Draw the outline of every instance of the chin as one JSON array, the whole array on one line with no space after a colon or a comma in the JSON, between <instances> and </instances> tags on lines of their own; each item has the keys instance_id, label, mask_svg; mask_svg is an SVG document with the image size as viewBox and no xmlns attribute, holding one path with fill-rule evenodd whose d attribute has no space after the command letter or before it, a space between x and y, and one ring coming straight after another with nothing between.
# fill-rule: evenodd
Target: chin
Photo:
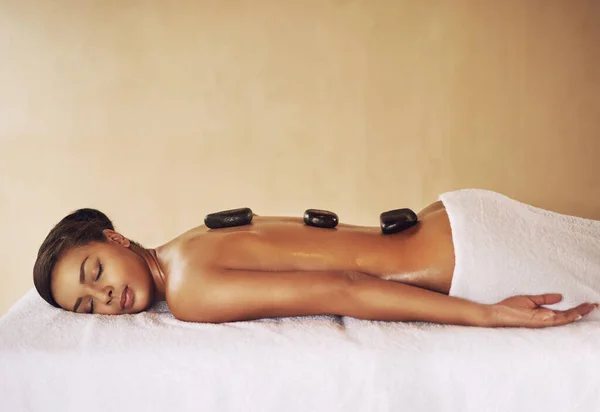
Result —
<instances>
[{"instance_id":1,"label":"chin","mask_svg":"<svg viewBox=\"0 0 600 412\"><path fill-rule=\"evenodd\" d=\"M134 305L131 309L133 313L139 313L147 310L151 308L153 304L153 293L144 292L144 293L140 292L135 295Z\"/></svg>"}]
</instances>

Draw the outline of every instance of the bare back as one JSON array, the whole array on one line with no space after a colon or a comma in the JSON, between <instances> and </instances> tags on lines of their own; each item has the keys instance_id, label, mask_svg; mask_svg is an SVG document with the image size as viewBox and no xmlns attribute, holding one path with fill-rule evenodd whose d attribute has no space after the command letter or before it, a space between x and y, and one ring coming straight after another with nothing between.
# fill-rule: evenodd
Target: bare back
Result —
<instances>
[{"instance_id":1,"label":"bare back","mask_svg":"<svg viewBox=\"0 0 600 412\"><path fill-rule=\"evenodd\" d=\"M454 254L451 231L447 215L440 201L419 212L419 224L403 232L391 235L382 235L379 227L370 227L341 224L335 229L320 229L305 225L301 218L275 217L255 217L250 225L214 230L201 226L177 238L172 246L187 255L195 255L197 259L188 259L188 268L197 273L214 268L231 270L264 272L331 271L355 272L413 285L447 294L450 287L454 265Z\"/></svg>"}]
</instances>

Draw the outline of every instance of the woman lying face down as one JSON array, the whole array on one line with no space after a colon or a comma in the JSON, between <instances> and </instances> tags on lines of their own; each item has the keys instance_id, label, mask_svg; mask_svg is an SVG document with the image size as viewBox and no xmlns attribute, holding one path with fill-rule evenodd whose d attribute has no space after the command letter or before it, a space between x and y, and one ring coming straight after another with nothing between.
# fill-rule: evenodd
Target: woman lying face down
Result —
<instances>
[{"instance_id":1,"label":"woman lying face down","mask_svg":"<svg viewBox=\"0 0 600 412\"><path fill-rule=\"evenodd\" d=\"M573 322L592 311L597 305L585 303L565 311L554 311L542 306L560 302L560 295L554 294L513 296L493 305L485 305L448 295L454 269L454 252L449 221L443 205L438 201L419 212L419 224L401 233L383 236L379 228L341 224L334 229L323 229L306 226L301 219L282 217L255 217L250 225L213 230L201 225L156 248L146 249L116 231L107 216L95 209L81 209L65 217L50 232L40 248L33 273L35 287L42 298L53 306L78 313L112 315L140 313L157 302L165 300L174 316L183 321L219 323L275 317L334 314L372 320L393 321L418 321L486 327L508 326L523 327L557 326Z\"/></svg>"}]
</instances>

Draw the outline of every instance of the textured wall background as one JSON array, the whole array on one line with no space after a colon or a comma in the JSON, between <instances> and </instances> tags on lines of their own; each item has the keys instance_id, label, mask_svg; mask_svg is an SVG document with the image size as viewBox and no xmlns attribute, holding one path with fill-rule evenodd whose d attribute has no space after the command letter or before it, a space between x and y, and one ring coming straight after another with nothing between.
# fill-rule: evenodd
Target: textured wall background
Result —
<instances>
[{"instance_id":1,"label":"textured wall background","mask_svg":"<svg viewBox=\"0 0 600 412\"><path fill-rule=\"evenodd\" d=\"M207 212L248 205L259 214L299 215L308 207L331 208L347 223L376 225L381 210L399 207L420 208L435 200L440 192L465 187L479 187L500 191L519 200L564 213L600 219L600 99L600 2L592 1L320 1L217 1L0 0L0 264L0 314L32 286L31 270L38 247L51 227L67 213L84 205L103 209L122 232L148 246L155 246L200 223Z\"/></svg>"}]
</instances>

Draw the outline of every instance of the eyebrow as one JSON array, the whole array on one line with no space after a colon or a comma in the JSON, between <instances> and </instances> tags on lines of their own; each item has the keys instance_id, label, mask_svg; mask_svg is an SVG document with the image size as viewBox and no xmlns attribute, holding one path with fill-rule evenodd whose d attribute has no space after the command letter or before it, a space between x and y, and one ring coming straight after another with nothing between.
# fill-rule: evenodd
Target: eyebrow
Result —
<instances>
[{"instance_id":1,"label":"eyebrow","mask_svg":"<svg viewBox=\"0 0 600 412\"><path fill-rule=\"evenodd\" d=\"M80 268L80 270L79 283L82 284L84 283L85 274L84 269L85 264L89 257L88 255L82 262Z\"/></svg>"},{"instance_id":2,"label":"eyebrow","mask_svg":"<svg viewBox=\"0 0 600 412\"><path fill-rule=\"evenodd\" d=\"M88 255L82 262L80 268L79 283L83 285L85 278L85 269L84 271L85 264L89 257ZM80 305L82 301L82 297L79 297L76 301L76 302L73 308L73 312L76 312Z\"/></svg>"}]
</instances>

